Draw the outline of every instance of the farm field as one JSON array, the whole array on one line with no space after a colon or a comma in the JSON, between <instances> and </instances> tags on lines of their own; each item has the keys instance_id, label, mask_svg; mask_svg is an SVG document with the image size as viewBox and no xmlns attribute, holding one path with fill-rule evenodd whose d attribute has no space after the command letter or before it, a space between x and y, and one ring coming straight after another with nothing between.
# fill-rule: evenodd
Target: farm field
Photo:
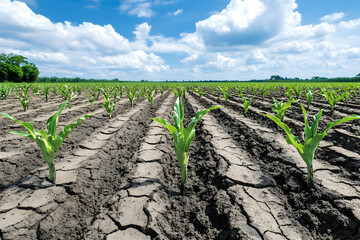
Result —
<instances>
[{"instance_id":1,"label":"farm field","mask_svg":"<svg viewBox=\"0 0 360 240\"><path fill-rule=\"evenodd\" d=\"M59 129L87 114L96 113L74 129L64 141L55 157L56 179L55 185L49 181L49 170L36 143L31 139L9 133L11 131L25 131L22 126L7 118L0 116L0 239L246 239L360 239L360 119L344 122L330 130L315 152L313 164L313 183L308 183L307 166L294 146L287 143L285 131L263 114L273 115L273 98L287 102L290 96L293 100L282 121L292 129L292 133L302 139L304 130L304 118L300 103L306 108L310 124L317 113L324 108L318 131L323 131L329 123L360 112L360 85L354 83L345 85L341 84L212 83L194 83L102 84L45 84L31 85L27 92L31 98L26 112L15 93L27 96L23 85L1 85L0 113L6 113L21 121L31 122L37 130L46 128L46 120L57 112L61 103L73 95L77 95L63 111L59 119ZM183 86L187 88L183 100L186 127L199 110L209 108L213 105L223 106L207 113L196 126L196 134L189 151L188 176L184 193L180 191L180 168L173 145L173 139L168 130L151 119L156 117L166 119L172 123L174 105L177 98L173 91ZM110 117L104 106L104 93L116 94L116 105ZM333 113L325 97L326 93L338 97ZM251 103L245 115L243 99L249 99ZM307 97L310 89L313 99L307 108ZM47 85L50 90L47 102L43 94ZM4 93L5 89L10 89L6 100ZM88 101L94 95L93 105ZM134 98L133 107L130 101L130 97Z\"/></svg>"}]
</instances>

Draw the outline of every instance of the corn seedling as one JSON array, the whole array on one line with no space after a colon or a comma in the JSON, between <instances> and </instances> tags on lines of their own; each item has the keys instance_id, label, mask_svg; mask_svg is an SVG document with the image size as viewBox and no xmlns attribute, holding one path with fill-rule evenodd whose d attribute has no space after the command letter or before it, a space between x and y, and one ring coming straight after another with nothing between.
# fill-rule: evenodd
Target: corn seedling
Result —
<instances>
[{"instance_id":1,"label":"corn seedling","mask_svg":"<svg viewBox=\"0 0 360 240\"><path fill-rule=\"evenodd\" d=\"M185 128L183 124L184 114L184 109L180 94L177 99L175 103L174 110L174 121L175 125L174 126L164 119L156 118L151 119L161 124L166 128L167 128L173 137L175 150L178 162L179 162L181 170L181 189L182 193L185 186L187 175L187 169L189 158L188 152L191 143L194 138L195 134L195 126L200 119L209 111L215 109L222 107L220 106L213 106L208 109L202 110L196 113L195 117L192 118L187 128Z\"/></svg>"},{"instance_id":2,"label":"corn seedling","mask_svg":"<svg viewBox=\"0 0 360 240\"><path fill-rule=\"evenodd\" d=\"M105 102L101 104L105 107L105 108L108 114L110 119L111 119L112 113L113 109L114 110L116 103L118 99L117 93L116 92L110 93L112 92L108 91L103 90L103 93ZM111 99L113 96L113 100Z\"/></svg>"},{"instance_id":3,"label":"corn seedling","mask_svg":"<svg viewBox=\"0 0 360 240\"><path fill-rule=\"evenodd\" d=\"M154 98L155 90L151 90L153 91L148 91L147 94L146 92L144 96L147 98L151 105L153 105Z\"/></svg>"},{"instance_id":4,"label":"corn seedling","mask_svg":"<svg viewBox=\"0 0 360 240\"><path fill-rule=\"evenodd\" d=\"M311 102L312 104L313 98L313 93L310 88L307 92L306 90L306 97L307 105L307 109L309 109Z\"/></svg>"},{"instance_id":5,"label":"corn seedling","mask_svg":"<svg viewBox=\"0 0 360 240\"><path fill-rule=\"evenodd\" d=\"M338 90L336 90L332 89L328 90L321 88L322 94L322 96L324 96L330 106L331 111L331 115L333 113L335 104L339 102L340 101L342 96L339 93L338 95Z\"/></svg>"},{"instance_id":6,"label":"corn seedling","mask_svg":"<svg viewBox=\"0 0 360 240\"><path fill-rule=\"evenodd\" d=\"M99 91L95 91L91 93L92 92L87 93L89 92L85 90L85 94L87 97L93 109L94 109L94 102L96 98L97 100L98 96L99 94L100 96L100 92Z\"/></svg>"},{"instance_id":7,"label":"corn seedling","mask_svg":"<svg viewBox=\"0 0 360 240\"><path fill-rule=\"evenodd\" d=\"M13 88L12 87L2 86L4 87L0 89L0 94L2 99L3 98L5 100L9 99L8 98L8 94L9 95Z\"/></svg>"},{"instance_id":8,"label":"corn seedling","mask_svg":"<svg viewBox=\"0 0 360 240\"><path fill-rule=\"evenodd\" d=\"M299 98L300 100L301 93L303 92L303 88L301 86L297 86L293 88L293 92L294 92L298 100Z\"/></svg>"},{"instance_id":9,"label":"corn seedling","mask_svg":"<svg viewBox=\"0 0 360 240\"><path fill-rule=\"evenodd\" d=\"M130 102L131 106L132 108L133 106L133 101L136 94L137 88L135 87L130 87L127 91L127 96Z\"/></svg>"},{"instance_id":10,"label":"corn seedling","mask_svg":"<svg viewBox=\"0 0 360 240\"><path fill-rule=\"evenodd\" d=\"M328 131L332 128L339 124L349 121L353 120L360 119L360 115L353 115L349 117L345 117L340 120L333 122L328 123L326 129L322 132L317 133L319 122L322 116L323 110L316 114L314 117L311 128L308 121L305 108L300 104L303 112L305 125L304 131L305 135L304 143L301 143L298 137L293 135L290 128L278 118L270 115L262 114L272 120L280 127L286 132L286 142L296 147L297 150L307 166L307 173L308 183L313 183L313 169L312 164L314 157L315 152L318 147L321 140L326 136Z\"/></svg>"},{"instance_id":11,"label":"corn seedling","mask_svg":"<svg viewBox=\"0 0 360 240\"><path fill-rule=\"evenodd\" d=\"M292 96L293 89L289 88L287 89L285 89L285 93L289 101L295 100L294 99Z\"/></svg>"},{"instance_id":12,"label":"corn seedling","mask_svg":"<svg viewBox=\"0 0 360 240\"><path fill-rule=\"evenodd\" d=\"M244 106L244 116L247 117L247 115L248 109L251 104L251 102L252 98L246 99L248 98L243 97L245 98L242 98Z\"/></svg>"},{"instance_id":13,"label":"corn seedling","mask_svg":"<svg viewBox=\"0 0 360 240\"><path fill-rule=\"evenodd\" d=\"M71 107L70 102L70 101L67 100L69 100L73 98L75 96L73 92L73 89L67 85L64 85L61 89L60 87L60 92L62 96L63 96L65 101L67 101L68 101L68 106L69 108Z\"/></svg>"},{"instance_id":14,"label":"corn seedling","mask_svg":"<svg viewBox=\"0 0 360 240\"><path fill-rule=\"evenodd\" d=\"M221 88L219 85L218 88L222 91L223 95L225 101L227 101L230 96L229 91L228 93L228 88L226 87ZM221 98L220 96L219 98Z\"/></svg>"},{"instance_id":15,"label":"corn seedling","mask_svg":"<svg viewBox=\"0 0 360 240\"><path fill-rule=\"evenodd\" d=\"M283 101L280 102L273 98L274 102L272 110L274 112L275 116L281 120L282 120L285 114L286 110L290 107L292 102L295 102L295 100L290 100L285 103L283 103Z\"/></svg>"},{"instance_id":16,"label":"corn seedling","mask_svg":"<svg viewBox=\"0 0 360 240\"><path fill-rule=\"evenodd\" d=\"M14 94L20 101L23 107L23 108L25 112L28 107L29 101L30 103L31 96L28 96L28 92L29 88L21 88L22 92L20 93L18 93L14 92Z\"/></svg>"},{"instance_id":17,"label":"corn seedling","mask_svg":"<svg viewBox=\"0 0 360 240\"><path fill-rule=\"evenodd\" d=\"M260 93L262 97L263 100L267 91L266 88L260 88Z\"/></svg>"},{"instance_id":18,"label":"corn seedling","mask_svg":"<svg viewBox=\"0 0 360 240\"><path fill-rule=\"evenodd\" d=\"M36 96L41 94L40 91L39 87L40 86L34 85L32 89L32 95L35 95Z\"/></svg>"},{"instance_id":19,"label":"corn seedling","mask_svg":"<svg viewBox=\"0 0 360 240\"><path fill-rule=\"evenodd\" d=\"M243 89L239 88L238 90L237 88L238 94L238 96L241 97L242 100L244 98L243 93Z\"/></svg>"},{"instance_id":20,"label":"corn seedling","mask_svg":"<svg viewBox=\"0 0 360 240\"><path fill-rule=\"evenodd\" d=\"M257 93L257 91L259 87L254 87L253 90L253 95L256 96L257 96L258 91Z\"/></svg>"},{"instance_id":21,"label":"corn seedling","mask_svg":"<svg viewBox=\"0 0 360 240\"><path fill-rule=\"evenodd\" d=\"M344 103L347 104L348 100L349 101L351 97L351 92L349 91L344 91L341 95L341 97Z\"/></svg>"},{"instance_id":22,"label":"corn seedling","mask_svg":"<svg viewBox=\"0 0 360 240\"><path fill-rule=\"evenodd\" d=\"M48 101L48 96L50 92L51 87L49 86L43 86L42 91L41 89L41 94L45 96L45 99L47 103Z\"/></svg>"},{"instance_id":23,"label":"corn seedling","mask_svg":"<svg viewBox=\"0 0 360 240\"><path fill-rule=\"evenodd\" d=\"M11 131L10 133L22 136L27 137L35 141L40 148L43 157L49 168L49 180L55 184L56 178L56 173L54 163L55 156L60 147L62 143L72 130L78 126L86 119L93 114L86 115L74 122L64 127L64 129L57 134L58 119L62 111L71 99L60 104L58 112L57 112L47 120L47 131L43 130L35 131L34 127L31 123L27 122L22 122L9 115L4 113L0 113L1 116L8 118L12 120L26 128L28 132L15 131Z\"/></svg>"}]
</instances>

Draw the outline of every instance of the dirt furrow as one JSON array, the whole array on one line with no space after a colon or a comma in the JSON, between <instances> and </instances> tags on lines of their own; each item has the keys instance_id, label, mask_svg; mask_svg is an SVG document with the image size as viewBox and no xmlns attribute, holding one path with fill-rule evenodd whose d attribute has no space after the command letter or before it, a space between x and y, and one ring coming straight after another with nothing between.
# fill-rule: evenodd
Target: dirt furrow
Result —
<instances>
[{"instance_id":1,"label":"dirt furrow","mask_svg":"<svg viewBox=\"0 0 360 240\"><path fill-rule=\"evenodd\" d=\"M244 216L242 218L237 215L237 219L229 218L228 220L232 228L237 230L243 239L301 239L301 237L309 238L310 233L296 221L286 209L288 204L282 201L278 196L279 192L274 188L275 182L262 172L260 168L248 152L237 145L214 117L210 114L204 117L204 127L212 137L211 142L213 146L215 153L219 155L223 161L220 162L227 167L218 169L225 178L227 178L228 184L224 184L222 190L226 192L218 192L219 195L227 194L230 202L226 203L235 205L234 209L240 208ZM205 107L199 105L191 96L187 96L188 101L195 109L199 110ZM218 205L217 208L223 208L226 206Z\"/></svg>"},{"instance_id":2,"label":"dirt furrow","mask_svg":"<svg viewBox=\"0 0 360 240\"><path fill-rule=\"evenodd\" d=\"M38 146L30 139L21 137L17 140L4 142L1 147L2 151L0 154L0 172L7 172L6 176L1 174L1 188L17 180L23 176L30 173L34 169L40 166L44 163ZM56 159L65 159L67 154L73 152L78 146L80 141L87 139L90 134L101 129L104 125L104 118L107 123L109 118L106 112L102 107L94 112L97 114L83 122L83 124L76 128L65 140L61 146L57 154ZM73 112L70 109L66 117L60 119L58 130L64 126L74 121L78 118L91 112L87 112L86 108L82 108L82 111L78 112L77 111ZM117 104L113 113L113 118L123 113L129 109L130 105L126 99L122 99ZM142 103L147 103L144 99ZM62 120L67 120L67 122L63 122Z\"/></svg>"},{"instance_id":3,"label":"dirt furrow","mask_svg":"<svg viewBox=\"0 0 360 240\"><path fill-rule=\"evenodd\" d=\"M140 117L151 114L153 108L149 108L146 102L139 104L126 113L113 118L109 123L104 125L102 131L95 131L90 137L93 144L89 145L86 140L80 143L81 147L65 160L56 163L57 170L57 183L53 185L46 181L47 168L39 169L30 176L1 192L0 227L3 239L21 238L26 239L53 239L54 237L62 239L83 239L84 229L91 224L94 215L99 211L99 207L117 185L122 185L117 181L113 182L113 178L119 180L118 166L125 160L127 154L131 153L131 149L139 139L146 124ZM115 145L120 147L115 150L124 155L111 155ZM162 98L157 97L157 106ZM120 145L119 140L124 141Z\"/></svg>"},{"instance_id":4,"label":"dirt furrow","mask_svg":"<svg viewBox=\"0 0 360 240\"><path fill-rule=\"evenodd\" d=\"M236 112L228 108L221 108L220 113L215 115L217 120L226 126L227 131L240 145L247 149L255 158L253 158L256 162L256 155L260 160L258 163L263 171L270 175L276 183L276 187L282 194L283 201L287 201L289 208L294 212L294 216L302 225L310 230L315 239L331 237L342 239L347 239L357 234L359 227L359 220L357 213L359 194L358 184L357 183L333 173L329 169L321 170L325 166L316 166L316 159L314 163L315 169L319 167L319 169L315 174L315 187L309 188L306 183L305 165L296 151L287 144L283 136L266 127L258 125L257 123L241 116ZM200 101L207 108L215 102L207 98L203 97ZM345 206L338 204L347 198L352 203Z\"/></svg>"},{"instance_id":5,"label":"dirt furrow","mask_svg":"<svg viewBox=\"0 0 360 240\"><path fill-rule=\"evenodd\" d=\"M335 166L344 167L347 164L347 168L342 168L342 170L347 170L342 174L351 175L355 175L352 177L360 178L360 172L358 172L360 165L357 160L360 159L359 150L356 146L359 146L360 142L355 140L359 138L350 135L353 135L346 130L340 129L334 133L338 129L335 129L330 131L330 132L326 138L320 142L320 149L315 153L317 158L320 159L327 164L330 163L336 165L333 167L328 166L328 169L339 173L340 169L335 167ZM255 107L250 107L248 111L248 116L250 117L260 124L269 127L275 131L279 131L275 123L263 116L262 117L261 113L272 115L274 114L263 110L260 110ZM292 133L298 136L302 136L303 129L304 123L298 121L292 118L293 114L288 113L287 116L291 116L290 118L284 116L283 122L287 124L292 130ZM237 102L229 100L225 103L225 105L235 110L239 110L243 111L243 106ZM341 133L343 137L349 135L353 142L353 144L349 144L349 142L342 142L333 135L339 136ZM331 156L338 160L331 161ZM344 162L343 158L348 159ZM321 164L320 162L315 164ZM350 165L347 163L352 163ZM321 168L322 165L318 167ZM328 140L332 140L331 142ZM211 96L208 97L212 98Z\"/></svg>"},{"instance_id":6,"label":"dirt furrow","mask_svg":"<svg viewBox=\"0 0 360 240\"><path fill-rule=\"evenodd\" d=\"M160 188L164 188L163 177L163 167L159 161L163 158L164 153L161 148L163 144L170 144L165 135L167 130L152 121L146 136L137 153L133 156L134 162L132 173L126 181L128 184L124 186L105 204L101 214L95 217L95 220L86 233L86 239L125 239L153 239L160 234L158 227L156 216L165 210L165 199L156 191ZM163 116L171 112L175 96L169 95L156 113L155 115ZM115 227L108 229L109 224Z\"/></svg>"}]
</instances>

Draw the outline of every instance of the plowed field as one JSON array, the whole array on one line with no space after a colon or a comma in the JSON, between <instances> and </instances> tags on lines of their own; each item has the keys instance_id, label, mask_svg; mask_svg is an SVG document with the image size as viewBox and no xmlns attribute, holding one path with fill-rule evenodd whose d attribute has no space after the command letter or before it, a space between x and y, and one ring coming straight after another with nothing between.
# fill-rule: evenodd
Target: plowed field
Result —
<instances>
[{"instance_id":1,"label":"plowed field","mask_svg":"<svg viewBox=\"0 0 360 240\"><path fill-rule=\"evenodd\" d=\"M360 121L353 121L340 125L329 132L316 152L314 162L314 186L307 185L306 166L294 147L286 143L284 132L260 113L272 114L272 98L246 95L253 98L247 117L244 117L242 100L234 93L226 103L209 91L201 98L195 93L187 92L183 99L186 123L198 110L221 104L222 108L210 112L197 124L195 140L191 144L187 184L184 194L180 194L180 168L177 162L170 133L159 124L152 121L151 117L160 117L172 121L173 109L176 96L168 90L162 95L157 93L152 106L142 97L136 100L133 108L126 97L119 100L110 120L101 104L102 99L97 100L92 108L85 95L80 95L63 111L59 121L61 127L90 112L95 112L94 116L86 120L69 135L60 148L55 161L57 180L55 186L47 181L48 171L39 149L30 139L10 134L10 130L21 131L22 127L7 119L0 117L0 239L201 239L271 239L275 240L312 239L360 239ZM0 112L5 112L20 120L32 122L37 129L45 128L47 119L56 112L62 100L61 96L52 96L47 104L42 97L33 98L26 113L17 99L12 96L7 100L0 100ZM331 115L327 103L317 94L307 113L312 117L321 109L325 109L319 129L324 129L327 123L352 114L360 114L360 95L346 103L335 105L335 112ZM285 114L284 122L292 128L295 135L303 133L303 117L299 103L294 103ZM286 99L279 95L278 99Z\"/></svg>"}]
</instances>

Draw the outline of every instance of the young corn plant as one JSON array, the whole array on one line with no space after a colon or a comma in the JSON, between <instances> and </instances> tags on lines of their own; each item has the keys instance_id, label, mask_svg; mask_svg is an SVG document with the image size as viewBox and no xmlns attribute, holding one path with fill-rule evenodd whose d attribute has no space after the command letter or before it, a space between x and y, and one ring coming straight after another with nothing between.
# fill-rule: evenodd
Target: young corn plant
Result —
<instances>
[{"instance_id":1,"label":"young corn plant","mask_svg":"<svg viewBox=\"0 0 360 240\"><path fill-rule=\"evenodd\" d=\"M127 96L130 102L131 106L132 108L133 106L133 101L135 97L137 90L137 88L135 87L130 87L127 91Z\"/></svg>"},{"instance_id":2,"label":"young corn plant","mask_svg":"<svg viewBox=\"0 0 360 240\"><path fill-rule=\"evenodd\" d=\"M202 110L196 113L195 117L192 118L187 128L185 128L183 124L184 114L184 109L181 97L181 93L177 99L175 103L174 110L174 126L164 119L158 118L153 118L151 119L161 124L168 129L174 140L174 145L177 158L180 165L181 171L181 192L183 195L186 181L187 177L187 170L189 159L189 155L188 153L190 145L195 135L195 127L199 120L207 113L211 110L216 109L222 106L212 106L208 109Z\"/></svg>"},{"instance_id":3,"label":"young corn plant","mask_svg":"<svg viewBox=\"0 0 360 240\"><path fill-rule=\"evenodd\" d=\"M341 99L342 97L339 93L338 95L338 90L331 89L329 90L321 88L322 94L322 96L324 96L330 106L331 111L331 115L333 113L335 104L339 102Z\"/></svg>"},{"instance_id":4,"label":"young corn plant","mask_svg":"<svg viewBox=\"0 0 360 240\"><path fill-rule=\"evenodd\" d=\"M346 105L351 98L351 92L349 91L344 91L341 95L342 100L345 104Z\"/></svg>"},{"instance_id":5,"label":"young corn plant","mask_svg":"<svg viewBox=\"0 0 360 240\"><path fill-rule=\"evenodd\" d=\"M303 90L302 86L295 86L293 89L293 91L295 94L298 100L299 99L300 99L301 94L303 91Z\"/></svg>"},{"instance_id":6,"label":"young corn plant","mask_svg":"<svg viewBox=\"0 0 360 240\"><path fill-rule=\"evenodd\" d=\"M103 90L103 93L105 102L101 104L105 107L105 108L108 114L110 119L111 119L112 113L116 105L116 103L118 99L117 93L115 92L111 93L111 91L107 91ZM113 96L113 101L112 99Z\"/></svg>"},{"instance_id":7,"label":"young corn plant","mask_svg":"<svg viewBox=\"0 0 360 240\"><path fill-rule=\"evenodd\" d=\"M41 94L40 91L40 89L38 85L34 85L32 89L32 95L37 96Z\"/></svg>"},{"instance_id":8,"label":"young corn plant","mask_svg":"<svg viewBox=\"0 0 360 240\"><path fill-rule=\"evenodd\" d=\"M48 103L48 98L50 91L51 87L50 86L46 86L46 85L42 87L41 94L45 96L46 103L47 101Z\"/></svg>"},{"instance_id":9,"label":"young corn plant","mask_svg":"<svg viewBox=\"0 0 360 240\"><path fill-rule=\"evenodd\" d=\"M244 106L244 116L247 117L247 115L248 109L251 104L251 102L252 98L244 98L246 97L242 98Z\"/></svg>"},{"instance_id":10,"label":"young corn plant","mask_svg":"<svg viewBox=\"0 0 360 240\"><path fill-rule=\"evenodd\" d=\"M330 129L342 123L353 120L360 119L360 115L353 115L349 117L345 117L340 120L333 122L328 123L326 129L322 132L318 132L318 128L319 122L322 116L323 110L319 110L321 111L315 115L310 127L307 117L305 108L300 104L303 112L305 125L304 132L305 140L304 138L304 143L300 143L299 137L293 135L290 128L278 118L270 115L262 114L272 120L280 127L286 132L286 142L294 146L295 146L300 155L306 164L307 168L307 177L309 185L313 182L313 169L312 162L313 164L314 155L316 150L319 146L320 141L325 137Z\"/></svg>"},{"instance_id":11,"label":"young corn plant","mask_svg":"<svg viewBox=\"0 0 360 240\"><path fill-rule=\"evenodd\" d=\"M294 99L292 95L292 92L294 92L293 89L289 88L287 88L286 90L285 88L285 93L289 101L295 100Z\"/></svg>"},{"instance_id":12,"label":"young corn plant","mask_svg":"<svg viewBox=\"0 0 360 240\"><path fill-rule=\"evenodd\" d=\"M10 119L26 128L28 132L15 131L11 131L10 133L22 136L27 137L35 141L40 148L43 157L49 168L49 180L55 184L56 178L56 173L54 163L55 156L61 145L65 139L75 128L81 124L84 120L93 115L93 114L86 115L78 119L74 122L64 127L64 129L57 134L58 120L60 115L62 111L71 99L60 104L58 112L57 112L47 120L47 131L43 130L35 131L34 127L31 123L27 122L22 122L9 115L4 113L0 113L0 116Z\"/></svg>"},{"instance_id":13,"label":"young corn plant","mask_svg":"<svg viewBox=\"0 0 360 240\"><path fill-rule=\"evenodd\" d=\"M72 88L70 86L66 85L65 85L63 86L62 86L59 90L62 96L63 96L65 101L68 101L68 107L71 108L70 101L67 100L73 99L75 95Z\"/></svg>"},{"instance_id":14,"label":"young corn plant","mask_svg":"<svg viewBox=\"0 0 360 240\"><path fill-rule=\"evenodd\" d=\"M95 91L87 93L89 92L85 90L85 94L87 97L93 109L94 109L94 102L96 98L97 100L99 93L100 95L100 91Z\"/></svg>"},{"instance_id":15,"label":"young corn plant","mask_svg":"<svg viewBox=\"0 0 360 240\"><path fill-rule=\"evenodd\" d=\"M148 92L143 95L147 98L151 105L153 105L154 100L155 90L150 91L150 89Z\"/></svg>"},{"instance_id":16,"label":"young corn plant","mask_svg":"<svg viewBox=\"0 0 360 240\"><path fill-rule=\"evenodd\" d=\"M274 112L275 116L281 120L282 120L287 109L291 107L291 103L296 101L294 100L290 100L285 103L283 103L283 101L280 102L273 98L274 102L272 110Z\"/></svg>"},{"instance_id":17,"label":"young corn plant","mask_svg":"<svg viewBox=\"0 0 360 240\"><path fill-rule=\"evenodd\" d=\"M239 88L237 90L238 92L238 96L241 97L242 100L244 98L243 93L244 88L243 90L243 88Z\"/></svg>"},{"instance_id":18,"label":"young corn plant","mask_svg":"<svg viewBox=\"0 0 360 240\"><path fill-rule=\"evenodd\" d=\"M259 91L257 91L259 87L254 87L253 90L253 95L256 96L257 96L258 92Z\"/></svg>"},{"instance_id":19,"label":"young corn plant","mask_svg":"<svg viewBox=\"0 0 360 240\"><path fill-rule=\"evenodd\" d=\"M225 101L227 101L230 96L229 91L228 93L228 88L226 87L221 88L219 85L218 88L222 91L223 95ZM220 96L219 98L221 98Z\"/></svg>"},{"instance_id":20,"label":"young corn plant","mask_svg":"<svg viewBox=\"0 0 360 240\"><path fill-rule=\"evenodd\" d=\"M313 91L312 93L311 89L310 89L306 91L306 95L307 107L307 111L310 107L311 102L312 104L313 98Z\"/></svg>"},{"instance_id":21,"label":"young corn plant","mask_svg":"<svg viewBox=\"0 0 360 240\"><path fill-rule=\"evenodd\" d=\"M265 88L260 88L260 93L262 97L263 100L266 94L267 90L266 88Z\"/></svg>"},{"instance_id":22,"label":"young corn plant","mask_svg":"<svg viewBox=\"0 0 360 240\"><path fill-rule=\"evenodd\" d=\"M3 86L0 90L0 94L2 99L7 100L10 93L12 92L13 88L8 86Z\"/></svg>"},{"instance_id":23,"label":"young corn plant","mask_svg":"<svg viewBox=\"0 0 360 240\"><path fill-rule=\"evenodd\" d=\"M25 112L28 107L31 97L32 96L28 96L28 92L29 88L21 88L22 92L20 93L16 93L15 91L13 92L15 96L19 99L23 107L23 108Z\"/></svg>"},{"instance_id":24,"label":"young corn plant","mask_svg":"<svg viewBox=\"0 0 360 240\"><path fill-rule=\"evenodd\" d=\"M194 90L197 94L198 92L199 98L203 98L201 97L205 94L204 93L201 88L197 88Z\"/></svg>"}]
</instances>

